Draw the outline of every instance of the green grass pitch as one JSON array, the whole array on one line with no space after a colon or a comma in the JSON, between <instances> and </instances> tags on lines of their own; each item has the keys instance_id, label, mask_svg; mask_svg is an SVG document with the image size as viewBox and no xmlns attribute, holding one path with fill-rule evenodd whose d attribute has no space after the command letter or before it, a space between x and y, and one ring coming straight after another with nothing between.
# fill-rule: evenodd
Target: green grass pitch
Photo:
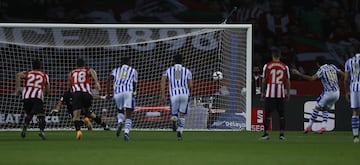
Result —
<instances>
[{"instance_id":1,"label":"green grass pitch","mask_svg":"<svg viewBox=\"0 0 360 165\"><path fill-rule=\"evenodd\" d=\"M131 131L131 140L126 142L122 137L118 138L115 137L114 131L83 131L83 138L80 140L76 140L74 131L46 131L47 140L43 141L37 136L37 132L28 132L27 137L22 139L19 131L0 132L0 165L103 165L133 165L137 164L172 165L235 165L239 164L246 165L257 165L261 164L272 165L325 165L342 164L346 165L359 164L360 147L360 143L356 144L352 142L352 132L328 132L322 135L310 133L311 134L304 134L299 131L292 131L286 132L286 140L282 141L278 139L278 132L274 131L270 133L271 140L262 141L258 139L261 135L261 132L249 132L245 131L239 132L184 132L184 141L177 141L175 132Z\"/></svg>"}]
</instances>

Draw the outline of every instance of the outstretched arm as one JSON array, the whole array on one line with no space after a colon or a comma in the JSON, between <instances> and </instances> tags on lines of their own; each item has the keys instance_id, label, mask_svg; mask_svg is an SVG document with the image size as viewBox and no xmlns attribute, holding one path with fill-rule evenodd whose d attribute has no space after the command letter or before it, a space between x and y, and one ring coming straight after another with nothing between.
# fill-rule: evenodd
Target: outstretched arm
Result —
<instances>
[{"instance_id":1,"label":"outstretched arm","mask_svg":"<svg viewBox=\"0 0 360 165\"><path fill-rule=\"evenodd\" d=\"M318 79L317 75L315 74L311 76L303 74L296 69L292 69L292 73L299 76L304 79L306 80L313 81L317 79Z\"/></svg>"},{"instance_id":2,"label":"outstretched arm","mask_svg":"<svg viewBox=\"0 0 360 165\"><path fill-rule=\"evenodd\" d=\"M114 76L110 75L107 80L106 90L106 94L109 99L110 96L110 85L112 82L114 78Z\"/></svg>"},{"instance_id":3,"label":"outstretched arm","mask_svg":"<svg viewBox=\"0 0 360 165\"><path fill-rule=\"evenodd\" d=\"M91 76L95 82L95 87L99 92L101 90L100 83L99 83L96 71L94 69L90 69L89 71Z\"/></svg>"}]
</instances>

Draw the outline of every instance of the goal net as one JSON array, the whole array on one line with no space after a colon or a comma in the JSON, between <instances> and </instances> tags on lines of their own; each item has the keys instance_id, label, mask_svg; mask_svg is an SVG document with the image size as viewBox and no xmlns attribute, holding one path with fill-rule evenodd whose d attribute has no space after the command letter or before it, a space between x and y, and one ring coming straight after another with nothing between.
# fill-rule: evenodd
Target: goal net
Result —
<instances>
[{"instance_id":1,"label":"goal net","mask_svg":"<svg viewBox=\"0 0 360 165\"><path fill-rule=\"evenodd\" d=\"M87 65L96 71L102 87L102 91L94 91L102 95L106 95L106 81L112 69L119 66L121 57L131 57L132 65L139 73L139 90L136 100L136 108L133 114L133 129L171 129L170 112L169 105L160 105L160 80L163 72L172 65L172 59L175 53L181 54L184 59L183 65L191 70L193 75L194 87L191 95L185 129L205 130L210 129L233 129L238 130L249 129L249 123L246 119L250 112L251 102L251 25L233 25L219 24L199 25L189 24L185 25L169 24L158 25L142 24L19 24L0 24L0 71L0 130L20 129L24 119L23 106L20 96L15 96L15 73L31 69L31 60L40 59L43 65L43 70L49 75L51 87L51 93L45 97L44 106L47 113L46 120L48 129L71 129L73 124L64 104L58 114L49 113L67 87L66 84L68 80L70 71L76 67L76 59L80 57L84 59ZM114 101L110 100L93 100L92 111L98 115L111 127L115 128L117 124L116 118L117 112ZM216 70L223 73L223 79L214 81L213 74ZM30 127L37 128L37 122L35 117ZM94 129L101 127L93 122Z\"/></svg>"}]
</instances>

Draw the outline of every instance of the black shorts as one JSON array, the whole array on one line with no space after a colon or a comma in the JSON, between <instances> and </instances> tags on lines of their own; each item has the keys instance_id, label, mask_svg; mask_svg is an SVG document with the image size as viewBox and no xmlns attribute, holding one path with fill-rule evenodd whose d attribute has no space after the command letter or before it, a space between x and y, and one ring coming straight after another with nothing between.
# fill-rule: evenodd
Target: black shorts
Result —
<instances>
[{"instance_id":1,"label":"black shorts","mask_svg":"<svg viewBox=\"0 0 360 165\"><path fill-rule=\"evenodd\" d=\"M279 115L282 116L283 116L285 111L284 100L286 99L282 98L265 98L265 113L267 114L271 114L274 110L278 111Z\"/></svg>"},{"instance_id":2,"label":"black shorts","mask_svg":"<svg viewBox=\"0 0 360 165\"><path fill-rule=\"evenodd\" d=\"M75 92L73 93L72 94L72 109L75 110L79 109L83 110L87 110L91 107L92 103L92 98L91 94L90 94L86 92Z\"/></svg>"},{"instance_id":3,"label":"black shorts","mask_svg":"<svg viewBox=\"0 0 360 165\"><path fill-rule=\"evenodd\" d=\"M26 113L27 114L36 114L45 113L44 109L43 102L41 99L37 98L31 98L29 99L24 99L24 110Z\"/></svg>"}]
</instances>

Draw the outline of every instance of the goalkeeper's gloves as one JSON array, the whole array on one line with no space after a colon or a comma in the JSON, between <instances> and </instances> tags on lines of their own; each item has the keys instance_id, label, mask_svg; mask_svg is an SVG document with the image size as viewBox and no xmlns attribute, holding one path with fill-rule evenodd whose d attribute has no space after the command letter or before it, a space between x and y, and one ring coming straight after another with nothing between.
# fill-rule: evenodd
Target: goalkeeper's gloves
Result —
<instances>
[{"instance_id":1,"label":"goalkeeper's gloves","mask_svg":"<svg viewBox=\"0 0 360 165\"><path fill-rule=\"evenodd\" d=\"M133 94L134 97L138 96L137 95L137 91L134 91Z\"/></svg>"},{"instance_id":2,"label":"goalkeeper's gloves","mask_svg":"<svg viewBox=\"0 0 360 165\"><path fill-rule=\"evenodd\" d=\"M51 110L51 114L54 114L59 112L61 110L57 109L55 109L55 108Z\"/></svg>"}]
</instances>

